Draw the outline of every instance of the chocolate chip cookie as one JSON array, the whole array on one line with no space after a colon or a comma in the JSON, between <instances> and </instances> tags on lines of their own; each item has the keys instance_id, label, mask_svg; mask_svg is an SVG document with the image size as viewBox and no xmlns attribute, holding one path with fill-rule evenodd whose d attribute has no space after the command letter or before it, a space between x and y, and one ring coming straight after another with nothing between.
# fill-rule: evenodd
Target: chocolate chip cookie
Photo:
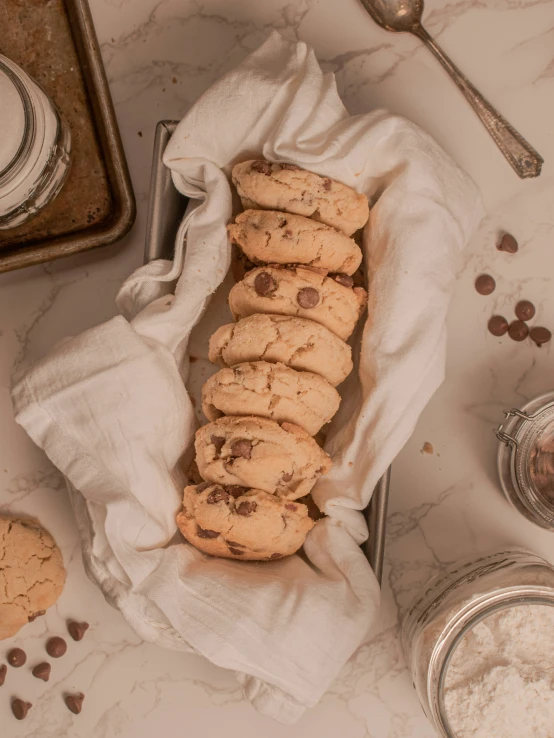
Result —
<instances>
[{"instance_id":1,"label":"chocolate chip cookie","mask_svg":"<svg viewBox=\"0 0 554 738\"><path fill-rule=\"evenodd\" d=\"M263 360L272 363L280 362L297 370L314 372L324 377L331 385L336 386L342 382L352 370L351 347L320 323L300 318L282 315L254 314L235 323L222 326L210 337L209 352L209 360L221 366L230 366L251 361Z\"/></svg>"},{"instance_id":2,"label":"chocolate chip cookie","mask_svg":"<svg viewBox=\"0 0 554 738\"><path fill-rule=\"evenodd\" d=\"M203 483L199 485L185 487L182 507L177 516L177 523L184 537L198 549L213 556L243 560L269 560L278 559L295 553L303 544L307 534L314 524L305 505L281 499L259 489Z\"/></svg>"},{"instance_id":3,"label":"chocolate chip cookie","mask_svg":"<svg viewBox=\"0 0 554 738\"><path fill-rule=\"evenodd\" d=\"M257 313L262 313L295 316L312 320L326 327L344 341L350 336L366 305L367 294L362 287L352 287L349 281L347 285L309 267L300 267L286 268L279 266L268 266L255 269L247 273L242 281L233 286L229 295L229 305L235 320Z\"/></svg>"},{"instance_id":4,"label":"chocolate chip cookie","mask_svg":"<svg viewBox=\"0 0 554 738\"><path fill-rule=\"evenodd\" d=\"M278 422L289 422L299 426L313 437L325 423L329 422L337 411L340 403L340 395L322 376L309 372L299 372L280 363L273 364L263 361L240 364L232 368L222 369L207 380L202 389L202 409L208 420L212 421L224 415L238 416L253 415L272 419Z\"/></svg>"},{"instance_id":5,"label":"chocolate chip cookie","mask_svg":"<svg viewBox=\"0 0 554 738\"><path fill-rule=\"evenodd\" d=\"M196 434L195 445L197 465L203 479L225 485L235 485L256 488L283 498L294 499L308 494L321 474L326 474L332 465L329 457L303 429L291 423L279 423L265 418L249 417L223 417L199 429Z\"/></svg>"},{"instance_id":6,"label":"chocolate chip cookie","mask_svg":"<svg viewBox=\"0 0 554 738\"><path fill-rule=\"evenodd\" d=\"M262 160L251 160L235 165L232 171L232 179L245 209L279 210L308 217L337 229L348 236L365 225L369 216L368 200L366 196L337 181L321 176L287 163L272 163Z\"/></svg>"},{"instance_id":7,"label":"chocolate chip cookie","mask_svg":"<svg viewBox=\"0 0 554 738\"><path fill-rule=\"evenodd\" d=\"M13 636L27 623L44 614L57 600L63 589L66 575L61 553L51 535L34 520L11 518L0 518L0 640Z\"/></svg>"},{"instance_id":8,"label":"chocolate chip cookie","mask_svg":"<svg viewBox=\"0 0 554 738\"><path fill-rule=\"evenodd\" d=\"M236 217L235 222L228 226L229 239L239 246L249 260L255 264L275 263L284 264L304 264L347 275L352 275L360 265L362 257L361 250L353 240L335 229L309 218L303 216L268 210L247 210Z\"/></svg>"}]
</instances>

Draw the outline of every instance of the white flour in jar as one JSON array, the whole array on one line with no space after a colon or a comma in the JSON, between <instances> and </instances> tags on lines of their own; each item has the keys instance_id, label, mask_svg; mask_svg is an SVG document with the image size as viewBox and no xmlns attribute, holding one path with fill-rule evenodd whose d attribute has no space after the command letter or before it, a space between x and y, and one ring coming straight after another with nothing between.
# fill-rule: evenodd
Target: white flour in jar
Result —
<instances>
[{"instance_id":1,"label":"white flour in jar","mask_svg":"<svg viewBox=\"0 0 554 738\"><path fill-rule=\"evenodd\" d=\"M444 700L446 713L456 738L554 738L554 607L543 605L521 605L502 610L486 618L465 635L454 652L446 674Z\"/></svg>"}]
</instances>

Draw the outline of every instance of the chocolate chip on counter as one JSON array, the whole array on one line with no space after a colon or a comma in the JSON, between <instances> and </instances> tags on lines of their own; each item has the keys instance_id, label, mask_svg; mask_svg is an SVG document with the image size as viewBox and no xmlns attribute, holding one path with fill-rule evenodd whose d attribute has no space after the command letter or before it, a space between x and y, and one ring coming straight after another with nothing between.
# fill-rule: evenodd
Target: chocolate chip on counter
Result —
<instances>
[{"instance_id":1,"label":"chocolate chip on counter","mask_svg":"<svg viewBox=\"0 0 554 738\"><path fill-rule=\"evenodd\" d=\"M352 288L354 284L354 279L350 276L342 273L338 273L333 276L334 281L348 288Z\"/></svg>"},{"instance_id":2,"label":"chocolate chip on counter","mask_svg":"<svg viewBox=\"0 0 554 738\"><path fill-rule=\"evenodd\" d=\"M251 454L253 445L251 441L245 439L241 439L234 442L231 446L231 452L232 456L237 457L242 457L248 460L251 458Z\"/></svg>"},{"instance_id":3,"label":"chocolate chip on counter","mask_svg":"<svg viewBox=\"0 0 554 738\"><path fill-rule=\"evenodd\" d=\"M538 326L532 328L530 332L530 336L531 338L539 348L544 344L550 341L552 336L551 331L543 327Z\"/></svg>"},{"instance_id":4,"label":"chocolate chip on counter","mask_svg":"<svg viewBox=\"0 0 554 738\"><path fill-rule=\"evenodd\" d=\"M11 705L12 712L17 720L21 720L25 719L32 705L31 703L22 700L18 698L13 698Z\"/></svg>"},{"instance_id":5,"label":"chocolate chip on counter","mask_svg":"<svg viewBox=\"0 0 554 738\"><path fill-rule=\"evenodd\" d=\"M277 284L274 278L267 272L263 271L263 272L258 273L254 281L254 287L257 294L261 296L266 296L274 292L277 288Z\"/></svg>"},{"instance_id":6,"label":"chocolate chip on counter","mask_svg":"<svg viewBox=\"0 0 554 738\"><path fill-rule=\"evenodd\" d=\"M295 504L291 503L287 503L286 505L285 503L285 509L292 511L296 511L297 510L297 506Z\"/></svg>"},{"instance_id":7,"label":"chocolate chip on counter","mask_svg":"<svg viewBox=\"0 0 554 738\"><path fill-rule=\"evenodd\" d=\"M297 302L299 306L305 309L309 309L314 307L318 304L320 300L320 296L318 291L314 288L310 287L305 287L300 290L297 294Z\"/></svg>"},{"instance_id":8,"label":"chocolate chip on counter","mask_svg":"<svg viewBox=\"0 0 554 738\"><path fill-rule=\"evenodd\" d=\"M74 641L80 641L83 639L85 632L89 629L89 624L85 622L70 621L67 626L70 635Z\"/></svg>"},{"instance_id":9,"label":"chocolate chip on counter","mask_svg":"<svg viewBox=\"0 0 554 738\"><path fill-rule=\"evenodd\" d=\"M32 673L33 676L45 682L47 682L49 679L51 671L51 665L47 662L42 662L33 668Z\"/></svg>"},{"instance_id":10,"label":"chocolate chip on counter","mask_svg":"<svg viewBox=\"0 0 554 738\"><path fill-rule=\"evenodd\" d=\"M222 501L227 503L229 499L230 495L223 488L218 486L208 495L207 500L207 504L216 504Z\"/></svg>"},{"instance_id":11,"label":"chocolate chip on counter","mask_svg":"<svg viewBox=\"0 0 554 738\"><path fill-rule=\"evenodd\" d=\"M215 531L204 529L197 525L197 534L199 538L210 539L214 539L219 537L220 533Z\"/></svg>"},{"instance_id":12,"label":"chocolate chip on counter","mask_svg":"<svg viewBox=\"0 0 554 738\"><path fill-rule=\"evenodd\" d=\"M196 494L200 494L213 484L210 482L206 482L206 481L196 485Z\"/></svg>"},{"instance_id":13,"label":"chocolate chip on counter","mask_svg":"<svg viewBox=\"0 0 554 738\"><path fill-rule=\"evenodd\" d=\"M80 714L82 710L82 706L85 696L83 693L78 693L74 694L65 695L64 700L67 707L72 713L76 714Z\"/></svg>"},{"instance_id":14,"label":"chocolate chip on counter","mask_svg":"<svg viewBox=\"0 0 554 738\"><path fill-rule=\"evenodd\" d=\"M491 294L495 289L496 283L493 277L487 274L483 274L476 278L475 284L475 288L477 292L481 295L486 296Z\"/></svg>"},{"instance_id":15,"label":"chocolate chip on counter","mask_svg":"<svg viewBox=\"0 0 554 738\"><path fill-rule=\"evenodd\" d=\"M509 326L508 331L509 336L515 341L519 342L524 340L529 334L529 329L526 323L520 320L517 320L512 322Z\"/></svg>"},{"instance_id":16,"label":"chocolate chip on counter","mask_svg":"<svg viewBox=\"0 0 554 738\"><path fill-rule=\"evenodd\" d=\"M509 325L507 320L502 316L496 315L491 317L488 323L488 329L491 334L498 337L505 335L508 331Z\"/></svg>"},{"instance_id":17,"label":"chocolate chip on counter","mask_svg":"<svg viewBox=\"0 0 554 738\"><path fill-rule=\"evenodd\" d=\"M46 646L46 650L49 656L53 658L60 658L65 654L67 650L67 646L66 641L62 638L58 636L54 636L48 640Z\"/></svg>"},{"instance_id":18,"label":"chocolate chip on counter","mask_svg":"<svg viewBox=\"0 0 554 738\"><path fill-rule=\"evenodd\" d=\"M1 664L3 665L0 665L0 686L3 686L5 682L7 671L7 667L5 664Z\"/></svg>"},{"instance_id":19,"label":"chocolate chip on counter","mask_svg":"<svg viewBox=\"0 0 554 738\"><path fill-rule=\"evenodd\" d=\"M254 171L268 175L271 173L272 169L270 163L264 160L253 161L251 168Z\"/></svg>"},{"instance_id":20,"label":"chocolate chip on counter","mask_svg":"<svg viewBox=\"0 0 554 738\"><path fill-rule=\"evenodd\" d=\"M248 488L242 486L236 485L226 485L225 490L235 499L241 496Z\"/></svg>"},{"instance_id":21,"label":"chocolate chip on counter","mask_svg":"<svg viewBox=\"0 0 554 738\"><path fill-rule=\"evenodd\" d=\"M8 652L7 656L7 660L9 664L13 667L19 668L25 664L27 659L26 653L22 649L18 648L13 648Z\"/></svg>"},{"instance_id":22,"label":"chocolate chip on counter","mask_svg":"<svg viewBox=\"0 0 554 738\"><path fill-rule=\"evenodd\" d=\"M497 245L497 250L512 254L516 253L518 250L518 243L512 234L505 233L502 237L500 241Z\"/></svg>"},{"instance_id":23,"label":"chocolate chip on counter","mask_svg":"<svg viewBox=\"0 0 554 738\"><path fill-rule=\"evenodd\" d=\"M291 481L293 477L293 473L284 473L281 478L281 481L285 483L287 483Z\"/></svg>"},{"instance_id":24,"label":"chocolate chip on counter","mask_svg":"<svg viewBox=\"0 0 554 738\"><path fill-rule=\"evenodd\" d=\"M243 501L235 508L235 512L240 515L245 517L249 516L256 511L257 507L256 502Z\"/></svg>"},{"instance_id":25,"label":"chocolate chip on counter","mask_svg":"<svg viewBox=\"0 0 554 738\"><path fill-rule=\"evenodd\" d=\"M516 305L515 312L517 318L523 321L527 321L532 319L535 315L536 311L534 304L527 300L522 300Z\"/></svg>"},{"instance_id":26,"label":"chocolate chip on counter","mask_svg":"<svg viewBox=\"0 0 554 738\"><path fill-rule=\"evenodd\" d=\"M225 443L225 438L214 435L212 435L210 441L211 439L211 443L215 446L217 453L220 453Z\"/></svg>"}]
</instances>

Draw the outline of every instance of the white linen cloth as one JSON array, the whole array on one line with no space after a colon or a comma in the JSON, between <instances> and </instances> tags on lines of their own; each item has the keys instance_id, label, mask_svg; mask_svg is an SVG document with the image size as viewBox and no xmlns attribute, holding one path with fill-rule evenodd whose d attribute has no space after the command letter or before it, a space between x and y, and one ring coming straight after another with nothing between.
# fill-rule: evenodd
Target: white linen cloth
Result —
<instances>
[{"instance_id":1,"label":"white linen cloth","mask_svg":"<svg viewBox=\"0 0 554 738\"><path fill-rule=\"evenodd\" d=\"M124 315L65 341L27 371L12 391L18 421L66 477L82 538L85 563L92 577L140 635L165 647L195 651L224 668L235 670L255 708L284 722L296 721L307 706L315 705L367 634L378 610L379 588L359 545L368 536L361 509L368 504L373 488L412 432L418 416L443 379L445 360L445 317L462 250L482 216L482 205L474 184L430 138L409 121L384 111L350 117L339 99L333 74L323 74L313 53L304 43L288 43L275 32L263 46L206 92L180 123L163 157L179 190L195 200L180 228L174 262L158 261L137 270L123 285L117 301ZM328 514L308 535L304 555L265 564L249 564L206 557L180 539L175 522L184 484L181 457L194 440L195 416L180 373L187 377L186 347L190 335L228 269L231 255L225 228L233 213L229 175L233 163L256 156L294 163L365 192L374 204L363 238L369 278L369 307L357 369L344 386L342 406L332 425L327 445L335 466L318 484L313 496Z\"/></svg>"}]
</instances>

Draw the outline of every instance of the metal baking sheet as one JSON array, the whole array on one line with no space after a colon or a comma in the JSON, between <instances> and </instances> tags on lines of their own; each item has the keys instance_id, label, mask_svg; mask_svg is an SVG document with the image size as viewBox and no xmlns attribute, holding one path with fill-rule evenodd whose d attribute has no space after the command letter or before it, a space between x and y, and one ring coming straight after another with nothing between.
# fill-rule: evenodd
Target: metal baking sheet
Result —
<instances>
[{"instance_id":1,"label":"metal baking sheet","mask_svg":"<svg viewBox=\"0 0 554 738\"><path fill-rule=\"evenodd\" d=\"M0 233L0 273L48 261L115 242L124 236L133 224L136 211L135 200L99 47L87 0L54 0L45 4L19 4L12 0L6 0L0 7L0 25L4 24L0 40L1 52L20 65L41 83L66 116L73 128L74 146L72 171L58 198L27 224ZM87 186L93 188L88 196Z\"/></svg>"},{"instance_id":2,"label":"metal baking sheet","mask_svg":"<svg viewBox=\"0 0 554 738\"><path fill-rule=\"evenodd\" d=\"M160 121L157 126L154 146L146 232L145 263L161 258L172 260L176 233L186 208L188 200L176 190L172 181L170 171L163 163L162 159L165 148L177 124L173 121ZM378 483L369 505L364 511L369 530L369 537L364 546L364 551L380 584L382 580L385 544L387 511L390 483L390 467Z\"/></svg>"}]
</instances>

